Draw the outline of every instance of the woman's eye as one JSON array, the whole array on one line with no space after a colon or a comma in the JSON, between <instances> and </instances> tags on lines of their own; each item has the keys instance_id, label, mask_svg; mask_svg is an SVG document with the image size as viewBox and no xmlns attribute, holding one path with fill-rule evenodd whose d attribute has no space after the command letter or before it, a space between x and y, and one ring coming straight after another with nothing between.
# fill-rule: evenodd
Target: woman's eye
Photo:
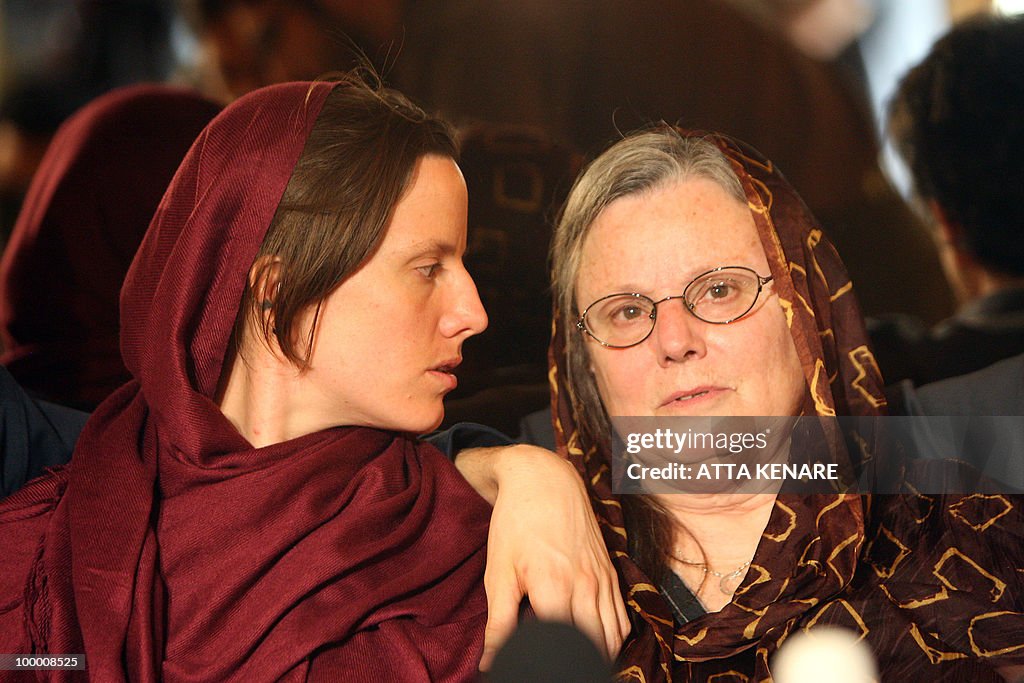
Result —
<instances>
[{"instance_id":1,"label":"woman's eye","mask_svg":"<svg viewBox=\"0 0 1024 683\"><path fill-rule=\"evenodd\" d=\"M646 312L640 306L634 305L630 305L626 306L623 306L613 311L611 318L615 321L622 322L628 322L639 319L645 316Z\"/></svg>"},{"instance_id":2,"label":"woman's eye","mask_svg":"<svg viewBox=\"0 0 1024 683\"><path fill-rule=\"evenodd\" d=\"M728 281L716 281L708 284L704 291L704 299L712 301L725 301L737 295L741 289L733 283Z\"/></svg>"},{"instance_id":3,"label":"woman's eye","mask_svg":"<svg viewBox=\"0 0 1024 683\"><path fill-rule=\"evenodd\" d=\"M731 292L731 286L725 283L718 283L710 287L708 293L711 298L720 299L728 297Z\"/></svg>"},{"instance_id":4,"label":"woman's eye","mask_svg":"<svg viewBox=\"0 0 1024 683\"><path fill-rule=\"evenodd\" d=\"M440 262L427 265L418 267L417 266L416 270L425 277L429 279L433 279L436 275L441 266Z\"/></svg>"}]
</instances>

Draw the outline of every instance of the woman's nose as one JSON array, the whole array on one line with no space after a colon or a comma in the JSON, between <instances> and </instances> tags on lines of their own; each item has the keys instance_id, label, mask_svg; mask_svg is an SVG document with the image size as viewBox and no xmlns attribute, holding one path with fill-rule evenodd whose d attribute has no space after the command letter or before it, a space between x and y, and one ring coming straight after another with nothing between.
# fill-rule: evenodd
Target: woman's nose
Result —
<instances>
[{"instance_id":1,"label":"woman's nose","mask_svg":"<svg viewBox=\"0 0 1024 683\"><path fill-rule=\"evenodd\" d=\"M467 337L478 334L484 331L488 324L488 316L479 297L476 285L467 271L463 270L458 276L455 283L451 309L442 319L441 328L442 333L448 337L453 337L463 334Z\"/></svg>"},{"instance_id":2,"label":"woman's nose","mask_svg":"<svg viewBox=\"0 0 1024 683\"><path fill-rule=\"evenodd\" d=\"M659 358L659 364L666 365L672 362L702 357L706 354L706 346L704 337L705 329L709 324L700 320L690 313L684 300L680 297L667 300L658 304L656 321L653 335Z\"/></svg>"}]
</instances>

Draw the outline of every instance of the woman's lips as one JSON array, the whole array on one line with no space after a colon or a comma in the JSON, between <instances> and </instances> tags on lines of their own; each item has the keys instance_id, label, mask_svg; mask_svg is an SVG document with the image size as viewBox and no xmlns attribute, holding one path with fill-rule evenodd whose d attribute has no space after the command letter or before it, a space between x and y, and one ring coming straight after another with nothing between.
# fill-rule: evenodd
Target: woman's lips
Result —
<instances>
[{"instance_id":1,"label":"woman's lips","mask_svg":"<svg viewBox=\"0 0 1024 683\"><path fill-rule=\"evenodd\" d=\"M694 407L709 402L719 397L730 388L726 387L705 385L679 391L672 394L661 404L661 408Z\"/></svg>"},{"instance_id":2,"label":"woman's lips","mask_svg":"<svg viewBox=\"0 0 1024 683\"><path fill-rule=\"evenodd\" d=\"M454 358L439 365L427 371L429 375L433 376L440 381L447 391L454 390L458 384L458 380L454 373L455 368L461 363L461 358Z\"/></svg>"}]
</instances>

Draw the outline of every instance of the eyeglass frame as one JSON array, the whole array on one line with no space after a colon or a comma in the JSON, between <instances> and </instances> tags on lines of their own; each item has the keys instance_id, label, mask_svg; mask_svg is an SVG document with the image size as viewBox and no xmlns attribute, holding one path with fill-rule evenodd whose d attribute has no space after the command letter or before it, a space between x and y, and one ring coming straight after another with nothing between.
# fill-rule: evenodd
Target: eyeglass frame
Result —
<instances>
[{"instance_id":1,"label":"eyeglass frame","mask_svg":"<svg viewBox=\"0 0 1024 683\"><path fill-rule=\"evenodd\" d=\"M745 266L719 266L697 275L684 287L681 294L668 296L656 301L646 295L634 292L624 292L608 294L594 301L586 307L578 318L576 324L577 328L584 332L601 345L607 348L621 349L633 347L642 343L653 333L657 320L657 305L675 299L682 299L686 310L697 319L708 324L717 325L726 325L745 317L755 306L765 285L773 281L775 276L762 276L752 268ZM692 304L685 296L687 290L696 282L702 278L717 272L732 269L739 269L747 271L754 275L758 284L757 290L749 307L740 314L724 321L710 321L701 317L694 312L696 304ZM586 316L590 309L605 300L622 296L631 296L637 299L645 299L652 303L652 313L648 316L652 321L650 328L640 340L626 345L615 345L604 342L588 329L586 322Z\"/></svg>"}]
</instances>

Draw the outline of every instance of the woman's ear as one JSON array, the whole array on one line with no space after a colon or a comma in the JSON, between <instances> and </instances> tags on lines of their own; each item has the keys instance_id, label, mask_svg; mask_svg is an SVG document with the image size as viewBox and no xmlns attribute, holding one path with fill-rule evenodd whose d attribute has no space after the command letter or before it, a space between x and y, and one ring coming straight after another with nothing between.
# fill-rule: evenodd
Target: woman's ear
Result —
<instances>
[{"instance_id":1,"label":"woman's ear","mask_svg":"<svg viewBox=\"0 0 1024 683\"><path fill-rule=\"evenodd\" d=\"M263 255L256 259L249 272L249 284L254 304L253 315L265 331L277 334L274 325L274 315L275 305L281 284L281 278L283 274L283 264L279 257L271 255ZM269 342L272 335L266 335Z\"/></svg>"}]
</instances>

